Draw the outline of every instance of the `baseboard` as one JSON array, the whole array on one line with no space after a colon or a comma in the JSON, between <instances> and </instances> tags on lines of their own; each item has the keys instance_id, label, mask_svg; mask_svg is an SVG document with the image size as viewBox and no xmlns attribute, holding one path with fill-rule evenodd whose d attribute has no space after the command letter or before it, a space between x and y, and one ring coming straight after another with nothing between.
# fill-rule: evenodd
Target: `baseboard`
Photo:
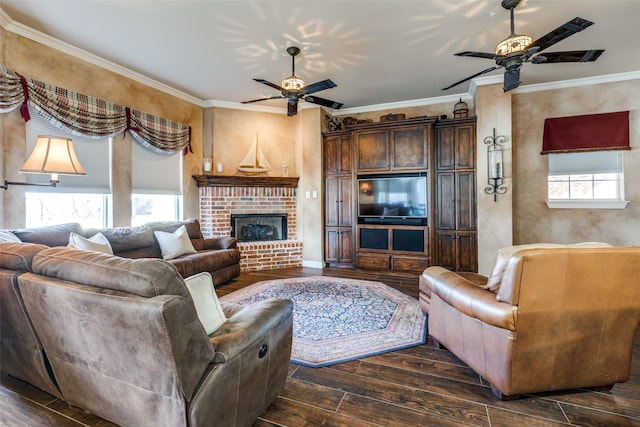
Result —
<instances>
[{"instance_id":1,"label":"baseboard","mask_svg":"<svg viewBox=\"0 0 640 427\"><path fill-rule=\"evenodd\" d=\"M316 268L321 269L325 267L325 266L324 262L320 261L315 261L303 260L302 263L302 267Z\"/></svg>"}]
</instances>

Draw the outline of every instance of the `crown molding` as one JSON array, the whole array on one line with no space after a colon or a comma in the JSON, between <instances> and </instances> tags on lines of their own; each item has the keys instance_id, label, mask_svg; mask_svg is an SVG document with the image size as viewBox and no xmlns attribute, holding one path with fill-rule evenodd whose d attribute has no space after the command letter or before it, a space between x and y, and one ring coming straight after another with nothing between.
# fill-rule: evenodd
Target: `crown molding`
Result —
<instances>
[{"instance_id":1,"label":"crown molding","mask_svg":"<svg viewBox=\"0 0 640 427\"><path fill-rule=\"evenodd\" d=\"M338 116L385 110L405 108L448 103L454 103L462 99L466 101L472 100L474 98L468 93L460 93L462 94L449 95L430 98L424 98L404 101L376 104L367 106L347 108L342 110L338 110L334 111L333 115Z\"/></svg>"},{"instance_id":2,"label":"crown molding","mask_svg":"<svg viewBox=\"0 0 640 427\"><path fill-rule=\"evenodd\" d=\"M5 28L10 24L12 20L8 14L3 10L1 6L0 7L0 26L4 28Z\"/></svg>"},{"instance_id":3,"label":"crown molding","mask_svg":"<svg viewBox=\"0 0 640 427\"><path fill-rule=\"evenodd\" d=\"M202 106L205 108L214 107L249 111L270 113L281 114L287 114L287 110L284 108L252 104L245 104L237 102L224 101L214 100L207 100L202 102Z\"/></svg>"},{"instance_id":4,"label":"crown molding","mask_svg":"<svg viewBox=\"0 0 640 427\"><path fill-rule=\"evenodd\" d=\"M513 91L518 94L523 93L528 93L549 90L554 90L567 88L619 82L624 81L640 79L640 71L632 71L634 72L629 72L597 76L565 80L545 83L527 85L519 87Z\"/></svg>"}]
</instances>

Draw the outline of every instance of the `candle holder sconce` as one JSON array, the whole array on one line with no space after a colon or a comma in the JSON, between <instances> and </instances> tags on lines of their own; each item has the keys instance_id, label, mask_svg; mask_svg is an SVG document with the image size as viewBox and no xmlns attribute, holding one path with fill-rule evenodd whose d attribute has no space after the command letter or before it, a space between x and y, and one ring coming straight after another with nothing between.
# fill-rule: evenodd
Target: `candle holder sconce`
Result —
<instances>
[{"instance_id":1,"label":"candle holder sconce","mask_svg":"<svg viewBox=\"0 0 640 427\"><path fill-rule=\"evenodd\" d=\"M493 195L494 199L494 202L497 201L497 194L506 194L507 188L503 186L503 181L504 177L503 172L503 151L502 146L508 139L502 135L496 135L496 129L493 127L493 136L487 136L484 140L485 145L487 145L488 177L488 186L484 188L485 194Z\"/></svg>"}]
</instances>

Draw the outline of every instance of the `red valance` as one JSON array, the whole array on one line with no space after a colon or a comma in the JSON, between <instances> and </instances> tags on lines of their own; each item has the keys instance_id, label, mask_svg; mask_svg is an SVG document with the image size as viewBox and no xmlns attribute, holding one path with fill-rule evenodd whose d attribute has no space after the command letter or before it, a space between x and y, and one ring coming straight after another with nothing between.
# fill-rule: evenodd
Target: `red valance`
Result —
<instances>
[{"instance_id":1,"label":"red valance","mask_svg":"<svg viewBox=\"0 0 640 427\"><path fill-rule=\"evenodd\" d=\"M546 119L544 125L543 144L541 154L617 150L629 150L629 111L620 112L564 117Z\"/></svg>"}]
</instances>

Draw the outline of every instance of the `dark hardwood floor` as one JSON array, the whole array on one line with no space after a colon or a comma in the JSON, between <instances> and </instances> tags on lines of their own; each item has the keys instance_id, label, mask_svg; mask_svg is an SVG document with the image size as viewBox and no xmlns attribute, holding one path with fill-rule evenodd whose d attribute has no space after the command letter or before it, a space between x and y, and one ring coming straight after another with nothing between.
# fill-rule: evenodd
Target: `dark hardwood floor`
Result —
<instances>
[{"instance_id":1,"label":"dark hardwood floor","mask_svg":"<svg viewBox=\"0 0 640 427\"><path fill-rule=\"evenodd\" d=\"M572 390L528 395L519 400L506 402L499 401L492 394L487 383L447 350L436 350L430 340L424 345L342 364L316 369L290 364L290 377L283 392L253 426L258 427L287 426L291 427L308 426L492 426L640 426L640 329L636 332L631 379L628 383L615 385L611 391ZM0 383L0 426L113 426L113 424L87 413L12 377L2 376ZM417 279L360 274L350 269L293 269L243 273L239 278L216 289L221 296L258 281L279 278L322 275L378 280L417 298Z\"/></svg>"}]
</instances>

